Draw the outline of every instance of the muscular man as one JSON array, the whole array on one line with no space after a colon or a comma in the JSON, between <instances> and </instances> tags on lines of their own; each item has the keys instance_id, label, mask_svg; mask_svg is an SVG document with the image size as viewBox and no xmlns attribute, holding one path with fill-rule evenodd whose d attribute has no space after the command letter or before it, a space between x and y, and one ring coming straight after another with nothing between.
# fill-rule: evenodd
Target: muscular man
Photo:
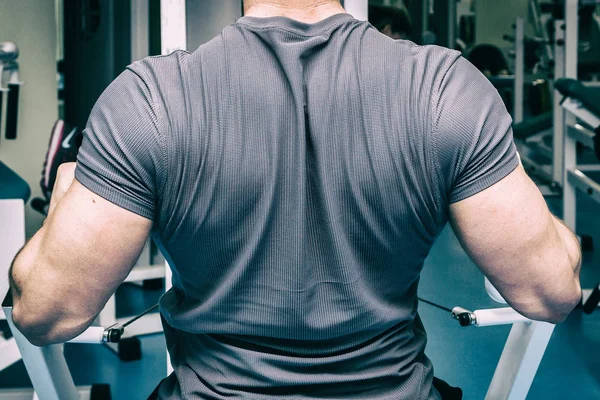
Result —
<instances>
[{"instance_id":1,"label":"muscular man","mask_svg":"<svg viewBox=\"0 0 600 400\"><path fill-rule=\"evenodd\" d=\"M165 333L175 372L161 384L159 398L214 399L439 399L439 393L432 387L433 367L424 353L426 336L417 313L417 288L423 263L441 230L449 220L468 253L514 309L533 319L562 322L580 299L578 240L550 214L540 193L520 167L511 132L511 121L496 91L482 74L454 51L391 40L367 23L352 19L336 0L247 0L244 16L194 53L181 51L132 64L100 97L90 117L72 183L66 166L47 222L16 258L12 271L15 325L37 346L68 340L89 326L112 293L127 276L149 233L161 248L173 269L173 288L160 300Z\"/></svg>"}]
</instances>

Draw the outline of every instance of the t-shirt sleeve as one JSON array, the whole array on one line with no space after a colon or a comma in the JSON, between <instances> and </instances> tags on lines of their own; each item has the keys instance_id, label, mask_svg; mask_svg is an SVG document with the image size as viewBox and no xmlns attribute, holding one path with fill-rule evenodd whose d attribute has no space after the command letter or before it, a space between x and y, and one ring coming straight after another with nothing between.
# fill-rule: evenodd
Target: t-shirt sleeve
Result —
<instances>
[{"instance_id":1,"label":"t-shirt sleeve","mask_svg":"<svg viewBox=\"0 0 600 400\"><path fill-rule=\"evenodd\" d=\"M114 80L99 98L92 111L83 134L83 141L77 158L76 179L83 185L96 194L121 207L144 217L154 220L157 200L157 176L161 171L163 155L159 134L159 122L152 101L150 88L143 79L140 71L135 72L131 67Z\"/></svg>"},{"instance_id":2,"label":"t-shirt sleeve","mask_svg":"<svg viewBox=\"0 0 600 400\"><path fill-rule=\"evenodd\" d=\"M443 76L438 92L437 117L434 127L434 141L440 169L439 174L450 204L463 200L488 188L503 179L515 169L519 163L512 132L512 120L498 92L485 76L464 58L458 57Z\"/></svg>"}]
</instances>

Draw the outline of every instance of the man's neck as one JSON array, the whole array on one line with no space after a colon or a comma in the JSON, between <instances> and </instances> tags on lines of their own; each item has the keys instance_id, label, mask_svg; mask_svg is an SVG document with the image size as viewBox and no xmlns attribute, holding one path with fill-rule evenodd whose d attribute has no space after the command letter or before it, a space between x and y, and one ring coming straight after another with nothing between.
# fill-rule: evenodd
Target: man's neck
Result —
<instances>
[{"instance_id":1,"label":"man's neck","mask_svg":"<svg viewBox=\"0 0 600 400\"><path fill-rule=\"evenodd\" d=\"M287 2L274 0L275 1L256 1L244 10L244 15L247 16L264 18L280 16L285 17L309 24L316 23L336 14L345 13L344 9L341 5L339 1L304 1L300 0Z\"/></svg>"}]
</instances>

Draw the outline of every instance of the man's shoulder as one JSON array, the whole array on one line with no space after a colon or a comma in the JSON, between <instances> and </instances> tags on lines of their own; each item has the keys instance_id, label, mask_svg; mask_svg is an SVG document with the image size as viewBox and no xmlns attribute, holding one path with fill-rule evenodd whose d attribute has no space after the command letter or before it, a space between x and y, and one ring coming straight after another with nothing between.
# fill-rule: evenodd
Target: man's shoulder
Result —
<instances>
[{"instance_id":1,"label":"man's shoulder","mask_svg":"<svg viewBox=\"0 0 600 400\"><path fill-rule=\"evenodd\" d=\"M172 76L181 72L184 68L187 60L191 54L184 50L177 50L165 55L151 56L135 62L129 65L127 68L138 75L144 80L159 80L165 76Z\"/></svg>"},{"instance_id":2,"label":"man's shoulder","mask_svg":"<svg viewBox=\"0 0 600 400\"><path fill-rule=\"evenodd\" d=\"M436 45L418 45L413 42L397 40L398 48L398 55L402 63L411 63L423 72L428 71L433 72L437 75L446 71L461 57L461 52Z\"/></svg>"},{"instance_id":3,"label":"man's shoulder","mask_svg":"<svg viewBox=\"0 0 600 400\"><path fill-rule=\"evenodd\" d=\"M144 58L129 65L127 69L139 77L148 90L153 106L163 108L167 107L167 103L181 104L184 95L187 79L187 66L189 62L190 53L182 50L177 50L167 55L153 56Z\"/></svg>"}]
</instances>

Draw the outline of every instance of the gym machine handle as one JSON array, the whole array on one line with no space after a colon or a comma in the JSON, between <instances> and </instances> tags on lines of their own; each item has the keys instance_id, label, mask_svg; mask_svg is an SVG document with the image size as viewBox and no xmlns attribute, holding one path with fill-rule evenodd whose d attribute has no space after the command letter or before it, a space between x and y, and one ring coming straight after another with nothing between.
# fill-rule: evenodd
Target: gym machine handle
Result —
<instances>
[{"instance_id":1,"label":"gym machine handle","mask_svg":"<svg viewBox=\"0 0 600 400\"><path fill-rule=\"evenodd\" d=\"M125 328L144 316L149 313L158 308L160 306L157 304L123 324L115 324L105 329L104 328L100 342L103 343L118 343L121 339L124 333Z\"/></svg>"},{"instance_id":2,"label":"gym machine handle","mask_svg":"<svg viewBox=\"0 0 600 400\"><path fill-rule=\"evenodd\" d=\"M458 320L462 327L471 326L484 327L488 326L507 325L518 323L531 323L532 320L520 314L510 307L471 311L465 309L460 307L455 307L451 314L453 318Z\"/></svg>"}]
</instances>

